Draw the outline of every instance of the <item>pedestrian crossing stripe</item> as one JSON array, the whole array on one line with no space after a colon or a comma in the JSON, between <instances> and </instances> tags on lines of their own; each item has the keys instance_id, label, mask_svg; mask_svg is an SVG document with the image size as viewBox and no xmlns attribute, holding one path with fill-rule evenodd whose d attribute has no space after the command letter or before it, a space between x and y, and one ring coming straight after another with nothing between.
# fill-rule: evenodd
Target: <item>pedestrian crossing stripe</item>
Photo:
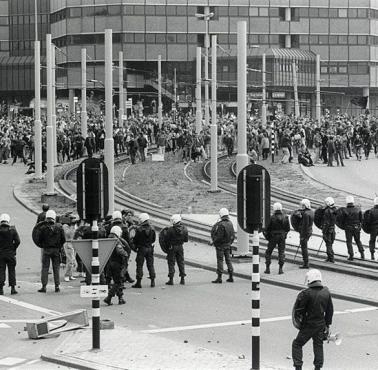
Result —
<instances>
[{"instance_id":1,"label":"pedestrian crossing stripe","mask_svg":"<svg viewBox=\"0 0 378 370\"><path fill-rule=\"evenodd\" d=\"M0 329L3 329L10 328L10 326L6 324L2 323L0 323Z\"/></svg>"}]
</instances>

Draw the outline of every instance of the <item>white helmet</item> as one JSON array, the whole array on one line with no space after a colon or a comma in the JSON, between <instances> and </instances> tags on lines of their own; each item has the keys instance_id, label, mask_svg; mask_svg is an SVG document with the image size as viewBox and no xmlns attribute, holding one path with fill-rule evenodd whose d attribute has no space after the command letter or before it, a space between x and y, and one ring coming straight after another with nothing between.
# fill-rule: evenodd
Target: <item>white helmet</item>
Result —
<instances>
[{"instance_id":1,"label":"white helmet","mask_svg":"<svg viewBox=\"0 0 378 370\"><path fill-rule=\"evenodd\" d=\"M46 213L46 219L50 218L51 219L56 220L56 212L53 210L48 210Z\"/></svg>"},{"instance_id":2,"label":"white helmet","mask_svg":"<svg viewBox=\"0 0 378 370\"><path fill-rule=\"evenodd\" d=\"M3 224L9 224L10 222L10 217L9 215L4 213L5 214L1 214L0 217L0 223Z\"/></svg>"},{"instance_id":3,"label":"white helmet","mask_svg":"<svg viewBox=\"0 0 378 370\"><path fill-rule=\"evenodd\" d=\"M374 198L374 204L375 206L378 205L378 197Z\"/></svg>"},{"instance_id":4,"label":"white helmet","mask_svg":"<svg viewBox=\"0 0 378 370\"><path fill-rule=\"evenodd\" d=\"M148 214L146 213L142 213L139 215L139 219L140 223L142 223L149 220L150 218Z\"/></svg>"},{"instance_id":5,"label":"white helmet","mask_svg":"<svg viewBox=\"0 0 378 370\"><path fill-rule=\"evenodd\" d=\"M317 269L312 269L308 271L306 275L306 283L309 284L310 284L316 281L322 281L322 277L321 272Z\"/></svg>"},{"instance_id":6,"label":"white helmet","mask_svg":"<svg viewBox=\"0 0 378 370\"><path fill-rule=\"evenodd\" d=\"M120 238L122 234L122 230L120 226L113 226L110 231L111 235L112 234L118 235L116 236Z\"/></svg>"},{"instance_id":7,"label":"white helmet","mask_svg":"<svg viewBox=\"0 0 378 370\"><path fill-rule=\"evenodd\" d=\"M311 209L311 204L309 200L307 199L303 199L300 203L303 209L304 208Z\"/></svg>"},{"instance_id":8,"label":"white helmet","mask_svg":"<svg viewBox=\"0 0 378 370\"><path fill-rule=\"evenodd\" d=\"M328 197L325 199L325 203L327 206L331 206L335 204L334 199L332 197Z\"/></svg>"},{"instance_id":9,"label":"white helmet","mask_svg":"<svg viewBox=\"0 0 378 370\"><path fill-rule=\"evenodd\" d=\"M118 219L122 219L122 213L119 211L114 211L112 215L112 218L113 220Z\"/></svg>"},{"instance_id":10,"label":"white helmet","mask_svg":"<svg viewBox=\"0 0 378 370\"><path fill-rule=\"evenodd\" d=\"M181 222L181 216L179 214L176 214L172 215L172 216L170 220L173 226L174 225L178 223Z\"/></svg>"},{"instance_id":11,"label":"white helmet","mask_svg":"<svg viewBox=\"0 0 378 370\"><path fill-rule=\"evenodd\" d=\"M346 199L346 204L354 204L354 197L352 196L347 196Z\"/></svg>"},{"instance_id":12,"label":"white helmet","mask_svg":"<svg viewBox=\"0 0 378 370\"><path fill-rule=\"evenodd\" d=\"M278 202L277 202L273 204L273 211L282 211L282 204Z\"/></svg>"},{"instance_id":13,"label":"white helmet","mask_svg":"<svg viewBox=\"0 0 378 370\"><path fill-rule=\"evenodd\" d=\"M225 216L229 216L229 212L227 208L221 208L219 211L219 215L221 218Z\"/></svg>"}]
</instances>

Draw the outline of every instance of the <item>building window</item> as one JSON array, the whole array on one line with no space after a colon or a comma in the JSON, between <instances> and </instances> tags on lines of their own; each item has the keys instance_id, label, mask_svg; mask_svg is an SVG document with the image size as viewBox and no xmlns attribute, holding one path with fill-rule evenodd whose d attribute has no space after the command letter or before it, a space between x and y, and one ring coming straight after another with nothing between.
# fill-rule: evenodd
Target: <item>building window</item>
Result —
<instances>
[{"instance_id":1,"label":"building window","mask_svg":"<svg viewBox=\"0 0 378 370\"><path fill-rule=\"evenodd\" d=\"M233 6L230 6L229 9L229 16L232 17L232 16L237 17L238 15L238 8Z\"/></svg>"},{"instance_id":2,"label":"building window","mask_svg":"<svg viewBox=\"0 0 378 370\"><path fill-rule=\"evenodd\" d=\"M368 16L368 9L364 8L361 8L357 9L357 14L358 18L367 18Z\"/></svg>"},{"instance_id":3,"label":"building window","mask_svg":"<svg viewBox=\"0 0 378 370\"><path fill-rule=\"evenodd\" d=\"M357 43L357 36L352 36L354 35L348 37L348 44L351 45L356 45Z\"/></svg>"},{"instance_id":4,"label":"building window","mask_svg":"<svg viewBox=\"0 0 378 370\"><path fill-rule=\"evenodd\" d=\"M155 34L147 34L145 35L146 43L153 43L154 45L155 41Z\"/></svg>"},{"instance_id":5,"label":"building window","mask_svg":"<svg viewBox=\"0 0 378 370\"><path fill-rule=\"evenodd\" d=\"M228 34L219 34L217 40L219 44L228 44ZM248 36L251 37L251 36L252 35Z\"/></svg>"},{"instance_id":6,"label":"building window","mask_svg":"<svg viewBox=\"0 0 378 370\"><path fill-rule=\"evenodd\" d=\"M183 44L187 43L187 34L177 34L177 43L181 43Z\"/></svg>"},{"instance_id":7,"label":"building window","mask_svg":"<svg viewBox=\"0 0 378 370\"><path fill-rule=\"evenodd\" d=\"M319 38L319 44L320 44L324 45L329 43L329 39L327 35L320 35Z\"/></svg>"},{"instance_id":8,"label":"building window","mask_svg":"<svg viewBox=\"0 0 378 370\"><path fill-rule=\"evenodd\" d=\"M348 73L347 66L345 65L339 65L339 73L342 74L346 74Z\"/></svg>"},{"instance_id":9,"label":"building window","mask_svg":"<svg viewBox=\"0 0 378 370\"><path fill-rule=\"evenodd\" d=\"M111 16L119 16L121 13L121 6L119 5L110 5L112 6L108 6L108 14Z\"/></svg>"},{"instance_id":10,"label":"building window","mask_svg":"<svg viewBox=\"0 0 378 370\"><path fill-rule=\"evenodd\" d=\"M136 34L134 35L135 43L144 43L145 41L145 35L143 34Z\"/></svg>"},{"instance_id":11,"label":"building window","mask_svg":"<svg viewBox=\"0 0 378 370\"><path fill-rule=\"evenodd\" d=\"M151 16L155 15L155 6L151 5L147 5L145 8L145 14L149 16Z\"/></svg>"},{"instance_id":12,"label":"building window","mask_svg":"<svg viewBox=\"0 0 378 370\"><path fill-rule=\"evenodd\" d=\"M281 7L277 10L279 10L279 15L280 21L285 21L286 17L285 19L285 15L286 11L285 8Z\"/></svg>"},{"instance_id":13,"label":"building window","mask_svg":"<svg viewBox=\"0 0 378 370\"><path fill-rule=\"evenodd\" d=\"M82 10L82 16L85 17L94 16L95 12L94 7L83 7Z\"/></svg>"},{"instance_id":14,"label":"building window","mask_svg":"<svg viewBox=\"0 0 378 370\"><path fill-rule=\"evenodd\" d=\"M328 18L329 17L329 13L328 8L319 8L319 17L326 18Z\"/></svg>"},{"instance_id":15,"label":"building window","mask_svg":"<svg viewBox=\"0 0 378 370\"><path fill-rule=\"evenodd\" d=\"M291 35L291 47L294 48L300 48L299 39L299 35Z\"/></svg>"},{"instance_id":16,"label":"building window","mask_svg":"<svg viewBox=\"0 0 378 370\"><path fill-rule=\"evenodd\" d=\"M309 8L299 8L299 11L300 17L307 17L305 18L309 17Z\"/></svg>"},{"instance_id":17,"label":"building window","mask_svg":"<svg viewBox=\"0 0 378 370\"><path fill-rule=\"evenodd\" d=\"M304 45L308 45L309 43L309 36L307 35L301 35L299 36L300 40L300 44Z\"/></svg>"},{"instance_id":18,"label":"building window","mask_svg":"<svg viewBox=\"0 0 378 370\"><path fill-rule=\"evenodd\" d=\"M279 47L281 48L285 48L286 42L285 44L286 35L281 35L283 34L279 35Z\"/></svg>"},{"instance_id":19,"label":"building window","mask_svg":"<svg viewBox=\"0 0 378 370\"><path fill-rule=\"evenodd\" d=\"M270 39L269 42L270 45L278 45L279 43L279 35L270 35L269 38Z\"/></svg>"},{"instance_id":20,"label":"building window","mask_svg":"<svg viewBox=\"0 0 378 370\"><path fill-rule=\"evenodd\" d=\"M82 8L76 7L72 7L74 8L69 8L69 17L72 18L81 17L82 15Z\"/></svg>"},{"instance_id":21,"label":"building window","mask_svg":"<svg viewBox=\"0 0 378 370\"><path fill-rule=\"evenodd\" d=\"M228 17L228 7L220 6L218 8L218 15L221 17Z\"/></svg>"},{"instance_id":22,"label":"building window","mask_svg":"<svg viewBox=\"0 0 378 370\"><path fill-rule=\"evenodd\" d=\"M341 18L346 18L348 15L347 9L339 9L338 17L339 16Z\"/></svg>"},{"instance_id":23,"label":"building window","mask_svg":"<svg viewBox=\"0 0 378 370\"><path fill-rule=\"evenodd\" d=\"M369 74L369 68L368 63L358 62L357 63L351 62L349 65L349 73L352 74Z\"/></svg>"},{"instance_id":24,"label":"building window","mask_svg":"<svg viewBox=\"0 0 378 370\"><path fill-rule=\"evenodd\" d=\"M329 38L329 44L333 45L337 45L338 43L338 36L334 35L330 35Z\"/></svg>"},{"instance_id":25,"label":"building window","mask_svg":"<svg viewBox=\"0 0 378 370\"><path fill-rule=\"evenodd\" d=\"M229 66L227 65L223 65L222 68L222 72L229 72Z\"/></svg>"},{"instance_id":26,"label":"building window","mask_svg":"<svg viewBox=\"0 0 378 370\"><path fill-rule=\"evenodd\" d=\"M324 65L321 65L321 74L327 74L328 72L328 66Z\"/></svg>"},{"instance_id":27,"label":"building window","mask_svg":"<svg viewBox=\"0 0 378 370\"><path fill-rule=\"evenodd\" d=\"M269 8L259 8L259 16L264 17L268 17L269 15Z\"/></svg>"},{"instance_id":28,"label":"building window","mask_svg":"<svg viewBox=\"0 0 378 370\"><path fill-rule=\"evenodd\" d=\"M291 21L298 22L300 19L300 15L299 8L291 8Z\"/></svg>"},{"instance_id":29,"label":"building window","mask_svg":"<svg viewBox=\"0 0 378 370\"><path fill-rule=\"evenodd\" d=\"M95 16L107 16L108 14L108 10L106 6L96 6L95 9ZM120 12L119 13L120 15Z\"/></svg>"},{"instance_id":30,"label":"building window","mask_svg":"<svg viewBox=\"0 0 378 370\"><path fill-rule=\"evenodd\" d=\"M176 9L177 16L187 16L187 7L185 6L177 6Z\"/></svg>"},{"instance_id":31,"label":"building window","mask_svg":"<svg viewBox=\"0 0 378 370\"><path fill-rule=\"evenodd\" d=\"M361 36L357 36L357 41L358 45L367 45L367 36L365 35L359 35Z\"/></svg>"},{"instance_id":32,"label":"building window","mask_svg":"<svg viewBox=\"0 0 378 370\"><path fill-rule=\"evenodd\" d=\"M259 43L262 44L269 44L269 36L267 35L260 35L259 38Z\"/></svg>"},{"instance_id":33,"label":"building window","mask_svg":"<svg viewBox=\"0 0 378 370\"><path fill-rule=\"evenodd\" d=\"M258 7L250 7L249 10L249 16L253 17L257 17L259 15L259 11ZM272 11L272 9L275 9L273 8L269 9ZM271 16L273 15L271 14L270 14Z\"/></svg>"},{"instance_id":34,"label":"building window","mask_svg":"<svg viewBox=\"0 0 378 370\"><path fill-rule=\"evenodd\" d=\"M351 18L357 18L358 14L357 9L355 8L352 8L348 9L348 17Z\"/></svg>"},{"instance_id":35,"label":"building window","mask_svg":"<svg viewBox=\"0 0 378 370\"><path fill-rule=\"evenodd\" d=\"M319 44L319 39L318 35L310 35L310 43L311 45L315 45Z\"/></svg>"},{"instance_id":36,"label":"building window","mask_svg":"<svg viewBox=\"0 0 378 370\"><path fill-rule=\"evenodd\" d=\"M348 44L348 36L344 36L340 35L339 37L338 35L338 43L341 44Z\"/></svg>"},{"instance_id":37,"label":"building window","mask_svg":"<svg viewBox=\"0 0 378 370\"><path fill-rule=\"evenodd\" d=\"M329 73L332 74L337 74L338 69L337 66L338 65L332 65L334 64L330 65L329 66Z\"/></svg>"},{"instance_id":38,"label":"building window","mask_svg":"<svg viewBox=\"0 0 378 370\"><path fill-rule=\"evenodd\" d=\"M319 17L319 9L317 8L309 8L309 16L310 18L314 18Z\"/></svg>"},{"instance_id":39,"label":"building window","mask_svg":"<svg viewBox=\"0 0 378 370\"><path fill-rule=\"evenodd\" d=\"M125 35L124 33L124 41L126 44L130 43L134 43L134 34L130 33L126 33Z\"/></svg>"},{"instance_id":40,"label":"building window","mask_svg":"<svg viewBox=\"0 0 378 370\"><path fill-rule=\"evenodd\" d=\"M329 17L332 18L337 18L338 16L338 9L332 8L330 8L329 11Z\"/></svg>"},{"instance_id":41,"label":"building window","mask_svg":"<svg viewBox=\"0 0 378 370\"><path fill-rule=\"evenodd\" d=\"M169 4L166 8L166 15L169 16L176 16L176 6L170 5Z\"/></svg>"},{"instance_id":42,"label":"building window","mask_svg":"<svg viewBox=\"0 0 378 370\"><path fill-rule=\"evenodd\" d=\"M134 15L144 15L145 13L145 7L140 5L135 5L134 8ZM163 8L164 11L165 9L165 7L163 6L159 7L155 7L156 15L158 15L158 8Z\"/></svg>"},{"instance_id":43,"label":"building window","mask_svg":"<svg viewBox=\"0 0 378 370\"><path fill-rule=\"evenodd\" d=\"M166 43L166 34L156 34L156 43Z\"/></svg>"},{"instance_id":44,"label":"building window","mask_svg":"<svg viewBox=\"0 0 378 370\"><path fill-rule=\"evenodd\" d=\"M204 47L204 34L198 34L197 37L197 42L198 46Z\"/></svg>"}]
</instances>

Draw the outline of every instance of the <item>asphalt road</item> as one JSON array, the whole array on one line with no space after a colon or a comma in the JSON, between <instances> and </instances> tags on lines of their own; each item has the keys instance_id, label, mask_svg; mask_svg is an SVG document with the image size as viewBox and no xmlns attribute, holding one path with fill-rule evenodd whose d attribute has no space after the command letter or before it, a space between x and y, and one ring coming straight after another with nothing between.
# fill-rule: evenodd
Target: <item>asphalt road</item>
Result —
<instances>
[{"instance_id":1,"label":"asphalt road","mask_svg":"<svg viewBox=\"0 0 378 370\"><path fill-rule=\"evenodd\" d=\"M167 271L166 261L156 259L157 287L153 289L148 287L149 280L144 277L142 290L126 289L125 296L128 304L119 307L115 298L113 306L101 305L101 317L114 320L116 327L126 327L133 330L150 332L157 340L161 336L230 354L244 356L247 364L251 361L251 334L250 325L251 307L250 294L251 286L250 281L237 279L234 284L213 285L210 281L215 277L213 273L204 270L192 268L187 269L187 286L165 286ZM0 368L41 369L55 369L54 365L39 362L40 355L54 350L65 336L40 340L29 340L23 329L26 321L48 316L49 311L66 312L87 307L90 315L91 301L79 297L80 279L67 283L63 281L61 293L54 293L51 274L47 294L36 293L40 285L39 279L40 265L39 259L40 250L31 243L30 234L35 217L20 207L10 196L10 185L22 177L23 167L1 167L0 201L2 205L1 212L8 211L15 220L23 242L19 250L17 271L19 286L19 294L11 297L7 287L5 296L0 297ZM341 346L336 346L332 343L325 345L326 361L324 369L357 369L376 370L378 366L378 338L377 309L347 302L334 300L335 311L333 330L342 332L343 342ZM291 369L291 344L296 332L291 323L291 308L297 292L290 290L261 284L261 314L262 318L261 359L265 365L281 369ZM309 342L304 351L305 369L311 369L312 357L312 346ZM134 255L130 264L131 275L135 270ZM6 361L13 362L13 365L5 365Z\"/></svg>"}]
</instances>

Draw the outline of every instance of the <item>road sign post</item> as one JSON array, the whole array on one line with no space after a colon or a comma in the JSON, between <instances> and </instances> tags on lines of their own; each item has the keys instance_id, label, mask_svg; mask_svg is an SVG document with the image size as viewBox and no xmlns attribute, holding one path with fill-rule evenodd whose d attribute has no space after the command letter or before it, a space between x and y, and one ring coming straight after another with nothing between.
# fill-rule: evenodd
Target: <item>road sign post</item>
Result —
<instances>
[{"instance_id":1,"label":"road sign post","mask_svg":"<svg viewBox=\"0 0 378 370\"><path fill-rule=\"evenodd\" d=\"M99 252L98 229L98 220L103 219L108 212L109 206L108 183L108 175L107 166L100 160L96 158L89 158L80 163L77 173L77 210L80 218L92 223L92 242L91 240L92 250L91 272L92 286L98 286L100 282L100 269ZM100 349L100 296L92 298L92 350Z\"/></svg>"},{"instance_id":2,"label":"road sign post","mask_svg":"<svg viewBox=\"0 0 378 370\"><path fill-rule=\"evenodd\" d=\"M243 168L239 173L237 180L237 213L239 226L247 233L252 234L253 259L252 262L252 304L252 370L260 370L260 283L259 260L259 231L267 226L270 216L270 176L267 170L261 166L254 163Z\"/></svg>"}]
</instances>

